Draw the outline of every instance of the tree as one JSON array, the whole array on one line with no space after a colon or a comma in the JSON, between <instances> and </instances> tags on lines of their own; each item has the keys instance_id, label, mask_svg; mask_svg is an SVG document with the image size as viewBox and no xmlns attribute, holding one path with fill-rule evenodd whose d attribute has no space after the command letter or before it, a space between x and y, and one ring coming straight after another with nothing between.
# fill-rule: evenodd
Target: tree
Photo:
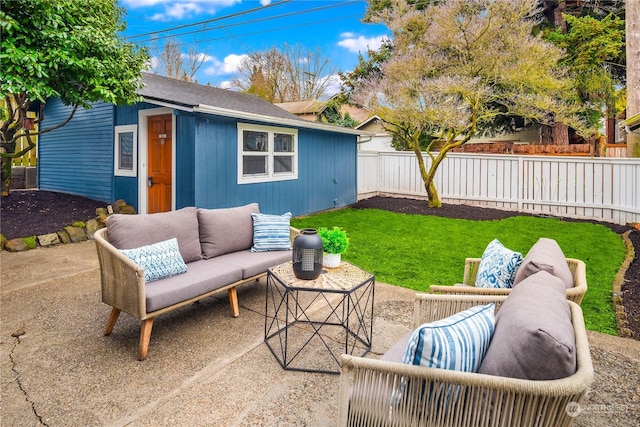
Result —
<instances>
[{"instance_id":1,"label":"tree","mask_svg":"<svg viewBox=\"0 0 640 427\"><path fill-rule=\"evenodd\" d=\"M299 46L293 47L285 44L282 49L274 47L265 51L252 52L241 62L236 77L232 80L231 85L242 92L255 94L270 102L290 102L323 98L331 82L330 78L333 72L329 65L329 60L324 58L320 50L312 51L306 50Z\"/></svg>"},{"instance_id":2,"label":"tree","mask_svg":"<svg viewBox=\"0 0 640 427\"><path fill-rule=\"evenodd\" d=\"M565 123L586 134L591 131L577 116L577 96L557 65L564 52L531 33L535 22L532 18L537 2L533 0L453 0L434 2L420 10L403 0L390 0L393 6L375 14L373 19L384 23L394 33L392 57L383 63L381 77L368 80L357 95L362 105L368 105L382 118L387 131L404 142L415 154L429 200L429 207L442 206L433 180L438 167L452 149L463 145L473 137L495 126L496 121L507 116L518 116L544 123L554 119ZM431 163L427 166L419 143L426 138ZM437 145L441 148L437 154L430 150Z\"/></svg>"},{"instance_id":3,"label":"tree","mask_svg":"<svg viewBox=\"0 0 640 427\"><path fill-rule=\"evenodd\" d=\"M626 11L626 45L627 67L627 101L626 110L627 118L640 113L640 1L628 1ZM636 134L627 134L627 157L640 157L640 137Z\"/></svg>"},{"instance_id":4,"label":"tree","mask_svg":"<svg viewBox=\"0 0 640 427\"><path fill-rule=\"evenodd\" d=\"M2 196L8 195L11 181L11 159L19 157L35 147L34 137L63 126L71 120L77 108L90 108L92 102L101 101L112 103L130 103L137 100L136 90L140 87L140 71L148 61L147 52L121 40L117 34L125 28L121 18L124 10L118 7L117 0L13 0L2 3L0 14L0 26L2 33L0 56L0 89L4 104L0 109L0 154L2 161ZM70 114L64 121L45 127L42 113L45 100L58 96L65 105L73 106ZM34 122L40 124L38 133L27 130L21 131L27 112L39 105L41 114ZM21 137L27 138L28 147L16 153L16 140Z\"/></svg>"},{"instance_id":5,"label":"tree","mask_svg":"<svg viewBox=\"0 0 640 427\"><path fill-rule=\"evenodd\" d=\"M564 31L557 29L546 34L545 38L561 48L566 52L566 56L561 60L561 64L566 66L570 72L584 107L585 118L593 128L597 128L603 116L612 117L616 115L617 87L625 83L617 79L612 66L613 62L621 56L624 48L624 21L610 14L601 19L590 16L577 17L570 15L562 15L566 24Z\"/></svg>"},{"instance_id":6,"label":"tree","mask_svg":"<svg viewBox=\"0 0 640 427\"><path fill-rule=\"evenodd\" d=\"M175 79L190 82L195 82L195 75L200 69L206 59L206 54L198 52L198 48L190 47L187 53L183 54L177 40L172 38L168 38L159 50L158 48L155 56L157 63L155 68L157 73Z\"/></svg>"}]
</instances>

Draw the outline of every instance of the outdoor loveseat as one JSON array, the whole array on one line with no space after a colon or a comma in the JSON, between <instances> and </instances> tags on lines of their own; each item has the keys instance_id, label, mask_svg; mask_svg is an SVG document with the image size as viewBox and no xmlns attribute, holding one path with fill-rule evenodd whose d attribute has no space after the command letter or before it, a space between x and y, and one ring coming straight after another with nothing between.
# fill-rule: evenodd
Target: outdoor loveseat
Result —
<instances>
[{"instance_id":1,"label":"outdoor loveseat","mask_svg":"<svg viewBox=\"0 0 640 427\"><path fill-rule=\"evenodd\" d=\"M239 316L236 286L264 277L268 268L291 260L290 244L299 231L289 227L290 213L281 216L260 214L256 203L244 206L225 209L198 209L191 207L164 213L133 215L114 214L107 218L107 228L101 229L94 235L100 264L102 301L112 307L104 334L110 335L121 312L128 313L142 322L137 359L144 360L147 356L152 326L155 317L221 292L227 291L233 317Z\"/></svg>"},{"instance_id":2,"label":"outdoor loveseat","mask_svg":"<svg viewBox=\"0 0 640 427\"><path fill-rule=\"evenodd\" d=\"M588 289L586 277L586 266L583 261L571 258L566 258L555 241L549 239L541 238L529 251L518 268L515 278L515 286L526 276L536 271L543 270L557 274L561 266L566 272L566 298L580 305ZM513 288L500 288L480 287L476 286L476 281L481 264L481 258L466 258L462 284L452 286L440 285L431 285L429 291L433 294L486 295L508 295Z\"/></svg>"},{"instance_id":3,"label":"outdoor loveseat","mask_svg":"<svg viewBox=\"0 0 640 427\"><path fill-rule=\"evenodd\" d=\"M588 388L593 380L593 369L581 308L576 304L567 300L558 292L561 302L555 300L556 311L565 312L575 336L575 372L565 377L547 380L526 379L413 365L401 362L411 333L403 338L378 360L347 355L341 355L342 365L339 400L339 426L437 426L441 427L524 426L570 426L585 400ZM508 296L416 294L413 325L417 328L423 324L446 318L469 308L493 303L498 313L495 332L481 366L481 371L495 343L495 353L503 353L505 358L534 357L540 342L547 336L533 331L524 332L527 326L512 320L528 307L534 311L536 306L529 306L528 301L522 301L509 309L510 319L499 319L499 311L508 299L522 292L522 288ZM508 329L501 332L510 333L509 327L519 330L521 336L527 337L522 347L522 355L517 349L505 350L503 337L497 336L501 320ZM541 358L542 370L552 357ZM531 288L525 298L535 297L536 290Z\"/></svg>"}]
</instances>

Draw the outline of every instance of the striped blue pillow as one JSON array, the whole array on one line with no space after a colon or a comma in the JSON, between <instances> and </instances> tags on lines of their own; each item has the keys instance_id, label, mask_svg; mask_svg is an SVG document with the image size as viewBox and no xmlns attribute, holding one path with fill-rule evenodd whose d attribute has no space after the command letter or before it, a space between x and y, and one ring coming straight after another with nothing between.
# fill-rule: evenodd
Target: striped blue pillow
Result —
<instances>
[{"instance_id":1,"label":"striped blue pillow","mask_svg":"<svg viewBox=\"0 0 640 427\"><path fill-rule=\"evenodd\" d=\"M144 269L144 277L146 283L187 272L187 267L180 253L178 243L176 238L171 239L133 249L122 249L119 251Z\"/></svg>"},{"instance_id":2,"label":"striped blue pillow","mask_svg":"<svg viewBox=\"0 0 640 427\"><path fill-rule=\"evenodd\" d=\"M252 213L253 223L253 245L251 249L252 252L258 252L282 250L287 250L291 249L290 232L290 223L291 213L288 212L282 215L272 215L256 213Z\"/></svg>"},{"instance_id":3,"label":"striped blue pillow","mask_svg":"<svg viewBox=\"0 0 640 427\"><path fill-rule=\"evenodd\" d=\"M467 372L477 372L489 345L495 326L494 304L476 306L444 319L422 325L414 331L408 343L402 363Z\"/></svg>"}]
</instances>

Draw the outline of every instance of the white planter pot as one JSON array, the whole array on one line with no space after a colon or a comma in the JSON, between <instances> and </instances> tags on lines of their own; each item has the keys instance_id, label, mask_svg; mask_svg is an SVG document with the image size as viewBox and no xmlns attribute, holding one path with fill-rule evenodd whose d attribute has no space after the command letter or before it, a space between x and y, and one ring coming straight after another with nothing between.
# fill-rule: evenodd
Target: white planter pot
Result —
<instances>
[{"instance_id":1,"label":"white planter pot","mask_svg":"<svg viewBox=\"0 0 640 427\"><path fill-rule=\"evenodd\" d=\"M329 268L335 268L339 266L341 261L341 254L335 254L323 253L323 266Z\"/></svg>"}]
</instances>

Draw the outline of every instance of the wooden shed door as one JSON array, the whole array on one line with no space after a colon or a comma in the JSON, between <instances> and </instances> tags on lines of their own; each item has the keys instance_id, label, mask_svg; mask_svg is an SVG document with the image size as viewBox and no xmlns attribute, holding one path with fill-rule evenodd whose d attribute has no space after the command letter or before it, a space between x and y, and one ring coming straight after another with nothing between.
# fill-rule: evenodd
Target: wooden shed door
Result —
<instances>
[{"instance_id":1,"label":"wooden shed door","mask_svg":"<svg viewBox=\"0 0 640 427\"><path fill-rule=\"evenodd\" d=\"M170 211L172 206L172 114L164 114L166 115L150 116L148 120L148 177L147 181L148 199L148 213L165 212Z\"/></svg>"}]
</instances>

